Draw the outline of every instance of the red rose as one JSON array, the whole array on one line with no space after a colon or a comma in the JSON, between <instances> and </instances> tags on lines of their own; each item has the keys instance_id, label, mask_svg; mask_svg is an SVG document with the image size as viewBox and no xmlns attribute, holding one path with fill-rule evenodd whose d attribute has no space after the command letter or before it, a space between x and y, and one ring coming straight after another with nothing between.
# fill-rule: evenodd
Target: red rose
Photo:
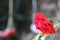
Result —
<instances>
[{"instance_id":1,"label":"red rose","mask_svg":"<svg viewBox=\"0 0 60 40\"><path fill-rule=\"evenodd\" d=\"M51 34L55 33L54 25L50 22L48 20L46 16L39 12L35 14L35 18L34 22L36 26L36 28L40 30L43 34Z\"/></svg>"}]
</instances>

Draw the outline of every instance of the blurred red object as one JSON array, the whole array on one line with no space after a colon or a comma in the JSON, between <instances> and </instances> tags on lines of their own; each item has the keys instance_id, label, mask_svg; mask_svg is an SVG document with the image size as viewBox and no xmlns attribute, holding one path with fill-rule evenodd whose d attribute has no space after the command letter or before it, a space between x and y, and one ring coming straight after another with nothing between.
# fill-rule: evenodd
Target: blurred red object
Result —
<instances>
[{"instance_id":1,"label":"blurred red object","mask_svg":"<svg viewBox=\"0 0 60 40\"><path fill-rule=\"evenodd\" d=\"M4 32L5 31L0 31L0 36L1 38L5 38L9 35Z\"/></svg>"},{"instance_id":2,"label":"blurred red object","mask_svg":"<svg viewBox=\"0 0 60 40\"><path fill-rule=\"evenodd\" d=\"M14 36L14 35L16 32L15 28L10 28L12 29L7 28L5 31L6 34L8 34L8 36Z\"/></svg>"},{"instance_id":3,"label":"blurred red object","mask_svg":"<svg viewBox=\"0 0 60 40\"><path fill-rule=\"evenodd\" d=\"M16 31L13 27L9 33L9 36L14 36L16 32Z\"/></svg>"},{"instance_id":4,"label":"blurred red object","mask_svg":"<svg viewBox=\"0 0 60 40\"><path fill-rule=\"evenodd\" d=\"M35 14L35 18L34 23L35 24L37 29L38 29L44 34L54 34L55 32L54 25L50 22L48 21L47 17L40 12L38 12Z\"/></svg>"},{"instance_id":5,"label":"blurred red object","mask_svg":"<svg viewBox=\"0 0 60 40\"><path fill-rule=\"evenodd\" d=\"M14 36L14 35L16 32L15 28L7 28L6 30L2 31L0 31L0 36L1 38L5 38L9 36Z\"/></svg>"}]
</instances>

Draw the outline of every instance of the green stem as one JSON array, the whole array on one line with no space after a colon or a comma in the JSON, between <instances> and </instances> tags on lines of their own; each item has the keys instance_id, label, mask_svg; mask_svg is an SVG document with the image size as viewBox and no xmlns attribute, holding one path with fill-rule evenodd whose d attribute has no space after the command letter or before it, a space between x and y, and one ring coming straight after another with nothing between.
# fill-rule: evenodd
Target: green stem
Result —
<instances>
[{"instance_id":1,"label":"green stem","mask_svg":"<svg viewBox=\"0 0 60 40\"><path fill-rule=\"evenodd\" d=\"M55 18L48 18L48 20L55 20L59 22L60 24L60 20L59 20Z\"/></svg>"}]
</instances>

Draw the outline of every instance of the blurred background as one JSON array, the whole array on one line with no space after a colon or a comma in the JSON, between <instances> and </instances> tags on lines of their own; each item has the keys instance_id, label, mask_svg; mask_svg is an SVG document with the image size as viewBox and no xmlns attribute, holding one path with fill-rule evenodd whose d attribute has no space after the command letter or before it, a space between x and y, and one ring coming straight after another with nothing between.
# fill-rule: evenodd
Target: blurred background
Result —
<instances>
[{"instance_id":1,"label":"blurred background","mask_svg":"<svg viewBox=\"0 0 60 40\"><path fill-rule=\"evenodd\" d=\"M32 23L34 25L32 21L33 21L32 17L33 13L32 11L33 7L32 9L32 3L33 3L32 0L13 0L13 4L14 2L13 7L13 14L14 26L16 29L16 34L14 36L5 38L0 38L0 40L32 40L33 36L37 33L39 32L35 32L34 30L31 30L36 28L32 27L34 28L30 28ZM35 1L34 2L36 3L37 1L37 5L36 9L37 7L36 11L37 9L37 12L44 12L42 13L48 17L58 17L56 18L60 20L60 0L37 0ZM4 30L6 28L8 20L8 16L9 12L8 14L9 6L8 8L9 4L9 0L0 0L0 30ZM59 34L60 35L59 33L60 29L56 32L58 33L50 39L48 40L59 40L60 38ZM36 4L34 4L35 6Z\"/></svg>"}]
</instances>

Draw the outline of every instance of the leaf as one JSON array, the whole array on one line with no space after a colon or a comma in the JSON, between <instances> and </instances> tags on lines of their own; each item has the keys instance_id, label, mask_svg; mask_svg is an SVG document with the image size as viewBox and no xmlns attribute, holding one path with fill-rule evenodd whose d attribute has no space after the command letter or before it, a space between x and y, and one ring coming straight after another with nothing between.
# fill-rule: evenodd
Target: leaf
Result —
<instances>
[{"instance_id":1,"label":"leaf","mask_svg":"<svg viewBox=\"0 0 60 40\"><path fill-rule=\"evenodd\" d=\"M44 37L46 38L50 35L47 34L45 34Z\"/></svg>"},{"instance_id":2,"label":"leaf","mask_svg":"<svg viewBox=\"0 0 60 40\"><path fill-rule=\"evenodd\" d=\"M55 26L55 30L59 30L58 29L60 25L60 23L56 23Z\"/></svg>"},{"instance_id":3,"label":"leaf","mask_svg":"<svg viewBox=\"0 0 60 40\"><path fill-rule=\"evenodd\" d=\"M38 40L41 35L42 37L42 33L40 33L36 35L31 39L34 40Z\"/></svg>"},{"instance_id":4,"label":"leaf","mask_svg":"<svg viewBox=\"0 0 60 40\"><path fill-rule=\"evenodd\" d=\"M48 20L53 20L53 18L48 18Z\"/></svg>"}]
</instances>

